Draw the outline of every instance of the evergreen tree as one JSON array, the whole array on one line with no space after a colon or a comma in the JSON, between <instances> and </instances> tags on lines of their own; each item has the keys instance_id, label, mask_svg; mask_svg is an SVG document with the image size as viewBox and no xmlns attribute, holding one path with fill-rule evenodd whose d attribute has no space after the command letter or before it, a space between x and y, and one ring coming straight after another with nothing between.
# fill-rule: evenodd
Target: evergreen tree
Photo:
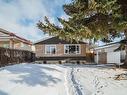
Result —
<instances>
[{"instance_id":1,"label":"evergreen tree","mask_svg":"<svg viewBox=\"0 0 127 95\"><path fill-rule=\"evenodd\" d=\"M67 20L66 20L59 18L58 19L62 26L58 26L50 22L46 16L45 18L45 22L38 22L37 25L39 28L39 29L43 30L43 32L49 33L49 34L54 36L58 36L63 39L72 41L74 40L78 41L84 39L89 39L100 40L108 42L112 41L115 37L119 37L121 33L121 31L125 30L123 34L127 35L126 26L127 28L127 23L126 16L124 3L123 4L122 0L74 0L69 4L65 4L63 7L66 14L69 15L69 19Z\"/></svg>"}]
</instances>

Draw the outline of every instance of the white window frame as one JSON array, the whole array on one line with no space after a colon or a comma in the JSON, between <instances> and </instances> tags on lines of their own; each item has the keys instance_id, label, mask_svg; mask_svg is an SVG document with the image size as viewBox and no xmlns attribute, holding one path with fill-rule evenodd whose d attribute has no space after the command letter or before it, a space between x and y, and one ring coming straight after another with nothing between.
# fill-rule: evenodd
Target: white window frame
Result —
<instances>
[{"instance_id":1,"label":"white window frame","mask_svg":"<svg viewBox=\"0 0 127 95\"><path fill-rule=\"evenodd\" d=\"M45 45L45 54L55 55L57 51L56 45ZM49 46L53 47L51 46L55 47L55 54L50 53L52 52L48 53L47 52L47 47L49 47ZM50 48L50 50L51 50L51 49Z\"/></svg>"},{"instance_id":2,"label":"white window frame","mask_svg":"<svg viewBox=\"0 0 127 95\"><path fill-rule=\"evenodd\" d=\"M72 45L79 46L79 53L76 52L76 54L81 54L81 45L79 44L65 44L64 47L64 54L70 55L74 55L75 54L70 54L65 52L66 45L67 46L71 46Z\"/></svg>"}]
</instances>

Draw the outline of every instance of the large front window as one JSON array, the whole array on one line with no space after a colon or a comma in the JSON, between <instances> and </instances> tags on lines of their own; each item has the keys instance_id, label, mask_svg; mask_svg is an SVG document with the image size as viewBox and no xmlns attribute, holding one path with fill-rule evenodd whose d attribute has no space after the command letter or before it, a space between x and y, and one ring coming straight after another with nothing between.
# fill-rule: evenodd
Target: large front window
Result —
<instances>
[{"instance_id":1,"label":"large front window","mask_svg":"<svg viewBox=\"0 0 127 95\"><path fill-rule=\"evenodd\" d=\"M73 44L75 45L65 45L64 48L64 53L67 54L80 54L80 45L77 45Z\"/></svg>"},{"instance_id":2,"label":"large front window","mask_svg":"<svg viewBox=\"0 0 127 95\"><path fill-rule=\"evenodd\" d=\"M45 48L45 53L48 54L55 54L56 52L56 46L54 45L46 45Z\"/></svg>"}]
</instances>

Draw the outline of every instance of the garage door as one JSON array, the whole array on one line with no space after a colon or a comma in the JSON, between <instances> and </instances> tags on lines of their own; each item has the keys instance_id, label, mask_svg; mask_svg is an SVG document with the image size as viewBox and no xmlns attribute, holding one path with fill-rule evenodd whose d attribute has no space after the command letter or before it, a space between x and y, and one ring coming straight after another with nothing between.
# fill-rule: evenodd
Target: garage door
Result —
<instances>
[{"instance_id":1,"label":"garage door","mask_svg":"<svg viewBox=\"0 0 127 95\"><path fill-rule=\"evenodd\" d=\"M107 63L115 63L119 64L120 62L120 52L110 52L108 53L107 54Z\"/></svg>"}]
</instances>

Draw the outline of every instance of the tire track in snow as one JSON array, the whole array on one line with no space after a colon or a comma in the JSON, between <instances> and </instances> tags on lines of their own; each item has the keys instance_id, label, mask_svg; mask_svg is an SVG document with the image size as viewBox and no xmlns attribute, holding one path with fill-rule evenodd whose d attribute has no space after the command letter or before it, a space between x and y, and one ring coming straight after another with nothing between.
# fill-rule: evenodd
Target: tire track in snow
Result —
<instances>
[{"instance_id":1,"label":"tire track in snow","mask_svg":"<svg viewBox=\"0 0 127 95\"><path fill-rule=\"evenodd\" d=\"M70 74L71 76L71 80L73 84L74 88L76 91L76 95L83 95L82 91L81 90L80 85L76 82L74 74L74 69L73 66Z\"/></svg>"}]
</instances>

